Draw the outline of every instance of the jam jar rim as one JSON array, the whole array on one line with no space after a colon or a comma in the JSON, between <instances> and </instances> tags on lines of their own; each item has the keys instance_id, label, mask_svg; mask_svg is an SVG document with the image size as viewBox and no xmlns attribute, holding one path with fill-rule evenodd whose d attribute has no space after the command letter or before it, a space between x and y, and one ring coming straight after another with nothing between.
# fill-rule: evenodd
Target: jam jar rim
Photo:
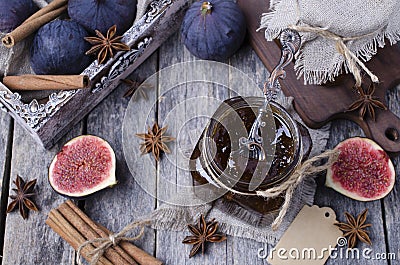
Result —
<instances>
[{"instance_id":1,"label":"jam jar rim","mask_svg":"<svg viewBox=\"0 0 400 265\"><path fill-rule=\"evenodd\" d=\"M265 183L260 185L254 192L239 187L244 185L249 182L240 182L240 180L231 187L233 189L238 189L241 193L246 192L250 195L255 195L257 190L264 190L273 186L277 184L282 183L287 180L294 171L302 161L302 144L302 137L298 127L297 123L291 115L287 111L284 107L275 101L270 102L271 107L276 109L278 111L273 111L273 114L278 116L282 118L284 122L288 123L287 125L294 136L296 145L293 156L293 162L288 165L285 169L281 176L274 176L271 182ZM232 177L227 176L225 172L210 158L209 150L205 148L207 140L211 141L209 137L203 137L202 149L202 154L205 154L205 161L203 161L209 172L209 173L215 175L213 176L221 180L221 176L232 179ZM229 100L242 98L242 102L244 101L252 104L251 105L264 102L264 98L260 97L238 97L231 98L227 100ZM211 127L212 121L210 121L205 129L205 136L208 136L211 132ZM231 109L236 106L241 104L241 102L236 102L231 105ZM219 116L219 117L223 116L223 113Z\"/></svg>"}]
</instances>

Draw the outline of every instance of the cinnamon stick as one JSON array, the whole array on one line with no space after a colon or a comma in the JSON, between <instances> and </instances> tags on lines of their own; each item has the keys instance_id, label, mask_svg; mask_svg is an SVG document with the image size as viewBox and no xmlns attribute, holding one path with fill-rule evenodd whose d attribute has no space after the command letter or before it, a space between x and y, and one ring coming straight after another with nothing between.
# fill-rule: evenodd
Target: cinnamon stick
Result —
<instances>
[{"instance_id":1,"label":"cinnamon stick","mask_svg":"<svg viewBox=\"0 0 400 265\"><path fill-rule=\"evenodd\" d=\"M67 5L68 4L68 0L55 0L50 3L33 14L24 21L23 24L35 19L48 13L54 10Z\"/></svg>"},{"instance_id":2,"label":"cinnamon stick","mask_svg":"<svg viewBox=\"0 0 400 265\"><path fill-rule=\"evenodd\" d=\"M21 75L19 76L4 76L3 81L4 85L13 90L61 90L82 89L88 87L90 82L88 76L84 75Z\"/></svg>"},{"instance_id":3,"label":"cinnamon stick","mask_svg":"<svg viewBox=\"0 0 400 265\"><path fill-rule=\"evenodd\" d=\"M78 231L81 231L82 235L88 240L92 240L96 238L100 238L101 236L93 230L90 226L86 224L84 220L79 217L81 216L76 215L74 211L66 204L61 204L58 209L62 214L73 226L77 228ZM122 265L126 264L127 265L131 264L134 265L138 265L129 255L125 255L129 259L125 259L120 253L124 251L118 247L111 247L105 251L105 256L114 264ZM99 243L94 243L95 246L98 247L102 244ZM114 249L117 248L118 250Z\"/></svg>"},{"instance_id":4,"label":"cinnamon stick","mask_svg":"<svg viewBox=\"0 0 400 265\"><path fill-rule=\"evenodd\" d=\"M162 262L141 249L130 243L130 242L123 241L119 243L120 247L124 250L141 265L162 265ZM93 221L73 203L73 202L69 200L65 202L74 212L77 215L82 219L95 231L103 238L107 237L112 233L108 229L99 224L98 224Z\"/></svg>"},{"instance_id":5,"label":"cinnamon stick","mask_svg":"<svg viewBox=\"0 0 400 265\"><path fill-rule=\"evenodd\" d=\"M80 218L79 222L82 222L82 225L88 230L93 230L96 234L96 238L102 237L100 238L105 238L109 236L109 234L104 233L100 230L95 227L90 226L90 225L91 224L86 221L91 219L81 211L72 201L68 200L67 202L59 206L60 210L62 209L70 214L76 215ZM137 263L136 261L119 246L114 246L116 247L113 247L115 251L131 264L136 265Z\"/></svg>"},{"instance_id":6,"label":"cinnamon stick","mask_svg":"<svg viewBox=\"0 0 400 265\"><path fill-rule=\"evenodd\" d=\"M49 218L45 222L58 234L66 241L76 250L80 245L87 241L86 240L56 209L50 211ZM94 249L93 245L88 245L82 249L81 254L86 260L90 261L91 259L89 255ZM99 260L99 264L104 265L114 265L109 260L102 256Z\"/></svg>"},{"instance_id":7,"label":"cinnamon stick","mask_svg":"<svg viewBox=\"0 0 400 265\"><path fill-rule=\"evenodd\" d=\"M26 21L2 38L2 42L5 47L10 48L36 31L42 26L53 20L59 16L67 10L67 0L56 0L52 2L52 3L38 11L26 20Z\"/></svg>"},{"instance_id":8,"label":"cinnamon stick","mask_svg":"<svg viewBox=\"0 0 400 265\"><path fill-rule=\"evenodd\" d=\"M163 265L163 262L150 255L146 252L132 244L128 242L124 241L122 241L121 243L120 241L120 246L130 255L135 258L136 261L141 265ZM99 224L97 224L99 227L101 229L106 233L109 235L112 232L103 226Z\"/></svg>"}]
</instances>

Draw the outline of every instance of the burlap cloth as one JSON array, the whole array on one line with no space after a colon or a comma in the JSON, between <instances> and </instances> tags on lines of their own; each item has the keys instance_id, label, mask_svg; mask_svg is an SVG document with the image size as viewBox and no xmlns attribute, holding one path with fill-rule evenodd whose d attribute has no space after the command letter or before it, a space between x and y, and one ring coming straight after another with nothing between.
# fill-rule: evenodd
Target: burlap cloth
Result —
<instances>
[{"instance_id":1,"label":"burlap cloth","mask_svg":"<svg viewBox=\"0 0 400 265\"><path fill-rule=\"evenodd\" d=\"M261 225L255 226L246 221L232 216L222 211L217 207L213 207L213 203L207 203L197 206L177 206L182 200L181 204L184 205L186 200L189 200L186 194L183 199L177 196L168 201L173 201L177 205L163 204L151 214L142 218L145 220L151 220L151 227L155 229L178 231L182 231L187 229L187 224L197 222L202 213L209 219L215 218L220 224L220 231L228 235L252 239L261 242L271 244L275 244L281 237L297 214L305 204L312 205L314 200L316 184L313 178L307 178L296 188L290 208L281 225L278 230L273 231L270 225ZM318 130L309 129L313 143L313 147L310 154L310 157L320 154L325 150L329 134L330 125L329 124ZM290 114L298 121L302 123L300 118L293 108L292 102L292 98L285 97L280 91L277 102L287 109ZM192 201L197 201L200 199L193 194ZM252 220L253 223L258 220Z\"/></svg>"},{"instance_id":2,"label":"burlap cloth","mask_svg":"<svg viewBox=\"0 0 400 265\"><path fill-rule=\"evenodd\" d=\"M377 52L378 47L384 47L386 43L393 45L400 39L400 0L355 0L351 1L339 0L328 0L324 1L314 0L271 0L269 12L262 15L260 29L265 30L265 36L267 40L272 40L278 36L281 30L291 25L318 27L328 31L342 38L351 38L344 43L357 57L364 61L370 60ZM302 40L303 44L298 54L295 65L295 69L299 78L303 76L305 84L319 84L331 81L340 74L349 71L348 65L343 55L338 52L335 40L325 38L319 34L302 32Z\"/></svg>"}]
</instances>

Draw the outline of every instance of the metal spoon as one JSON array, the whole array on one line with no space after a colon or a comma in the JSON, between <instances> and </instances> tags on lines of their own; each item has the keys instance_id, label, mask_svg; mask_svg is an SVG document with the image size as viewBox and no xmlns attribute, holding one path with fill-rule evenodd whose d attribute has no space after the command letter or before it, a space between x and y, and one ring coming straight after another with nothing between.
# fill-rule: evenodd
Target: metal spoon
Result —
<instances>
[{"instance_id":1,"label":"metal spoon","mask_svg":"<svg viewBox=\"0 0 400 265\"><path fill-rule=\"evenodd\" d=\"M301 43L301 37L297 31L290 29L284 29L280 36L280 42L282 46L281 51L281 59L270 75L269 79L264 85L264 102L263 106L259 108L259 113L250 130L248 138L242 136L239 140L239 149L244 153L248 153L250 158L262 161L266 160L267 155L263 147L263 139L259 132L261 127L265 127L265 122L262 121L262 116L266 113L269 102L276 99L277 91L279 89L278 84L278 78L284 79L286 77L286 73L284 69L292 60L295 54L299 48Z\"/></svg>"}]
</instances>

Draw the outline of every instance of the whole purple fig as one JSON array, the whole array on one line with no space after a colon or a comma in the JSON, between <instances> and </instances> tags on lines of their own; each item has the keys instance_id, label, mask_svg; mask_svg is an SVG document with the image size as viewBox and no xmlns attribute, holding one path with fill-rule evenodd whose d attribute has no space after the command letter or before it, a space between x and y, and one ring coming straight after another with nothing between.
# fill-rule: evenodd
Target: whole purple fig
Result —
<instances>
[{"instance_id":1,"label":"whole purple fig","mask_svg":"<svg viewBox=\"0 0 400 265\"><path fill-rule=\"evenodd\" d=\"M104 34L106 33L108 29L114 25L117 25L117 34L121 35L132 26L136 16L137 6L137 0L69 0L68 5L68 12L70 17L82 25L88 30L91 31L98 30Z\"/></svg>"},{"instance_id":2,"label":"whole purple fig","mask_svg":"<svg viewBox=\"0 0 400 265\"><path fill-rule=\"evenodd\" d=\"M188 9L181 26L181 35L186 48L194 55L202 59L222 61L233 55L240 47L244 40L246 32L246 24L244 15L237 3L231 0L211 0L203 2L203 1L194 2L190 8Z\"/></svg>"},{"instance_id":3,"label":"whole purple fig","mask_svg":"<svg viewBox=\"0 0 400 265\"><path fill-rule=\"evenodd\" d=\"M35 36L31 50L31 64L33 71L37 74L79 74L93 61L84 53L90 48L90 44L84 40L84 37L88 36L88 32L80 25L76 21L59 20L55 20L41 27Z\"/></svg>"},{"instance_id":4,"label":"whole purple fig","mask_svg":"<svg viewBox=\"0 0 400 265\"><path fill-rule=\"evenodd\" d=\"M37 11L37 7L32 0L12 0L14 1L6 0L0 0L0 32L7 33L11 31L21 24L25 20L35 12Z\"/></svg>"}]
</instances>

